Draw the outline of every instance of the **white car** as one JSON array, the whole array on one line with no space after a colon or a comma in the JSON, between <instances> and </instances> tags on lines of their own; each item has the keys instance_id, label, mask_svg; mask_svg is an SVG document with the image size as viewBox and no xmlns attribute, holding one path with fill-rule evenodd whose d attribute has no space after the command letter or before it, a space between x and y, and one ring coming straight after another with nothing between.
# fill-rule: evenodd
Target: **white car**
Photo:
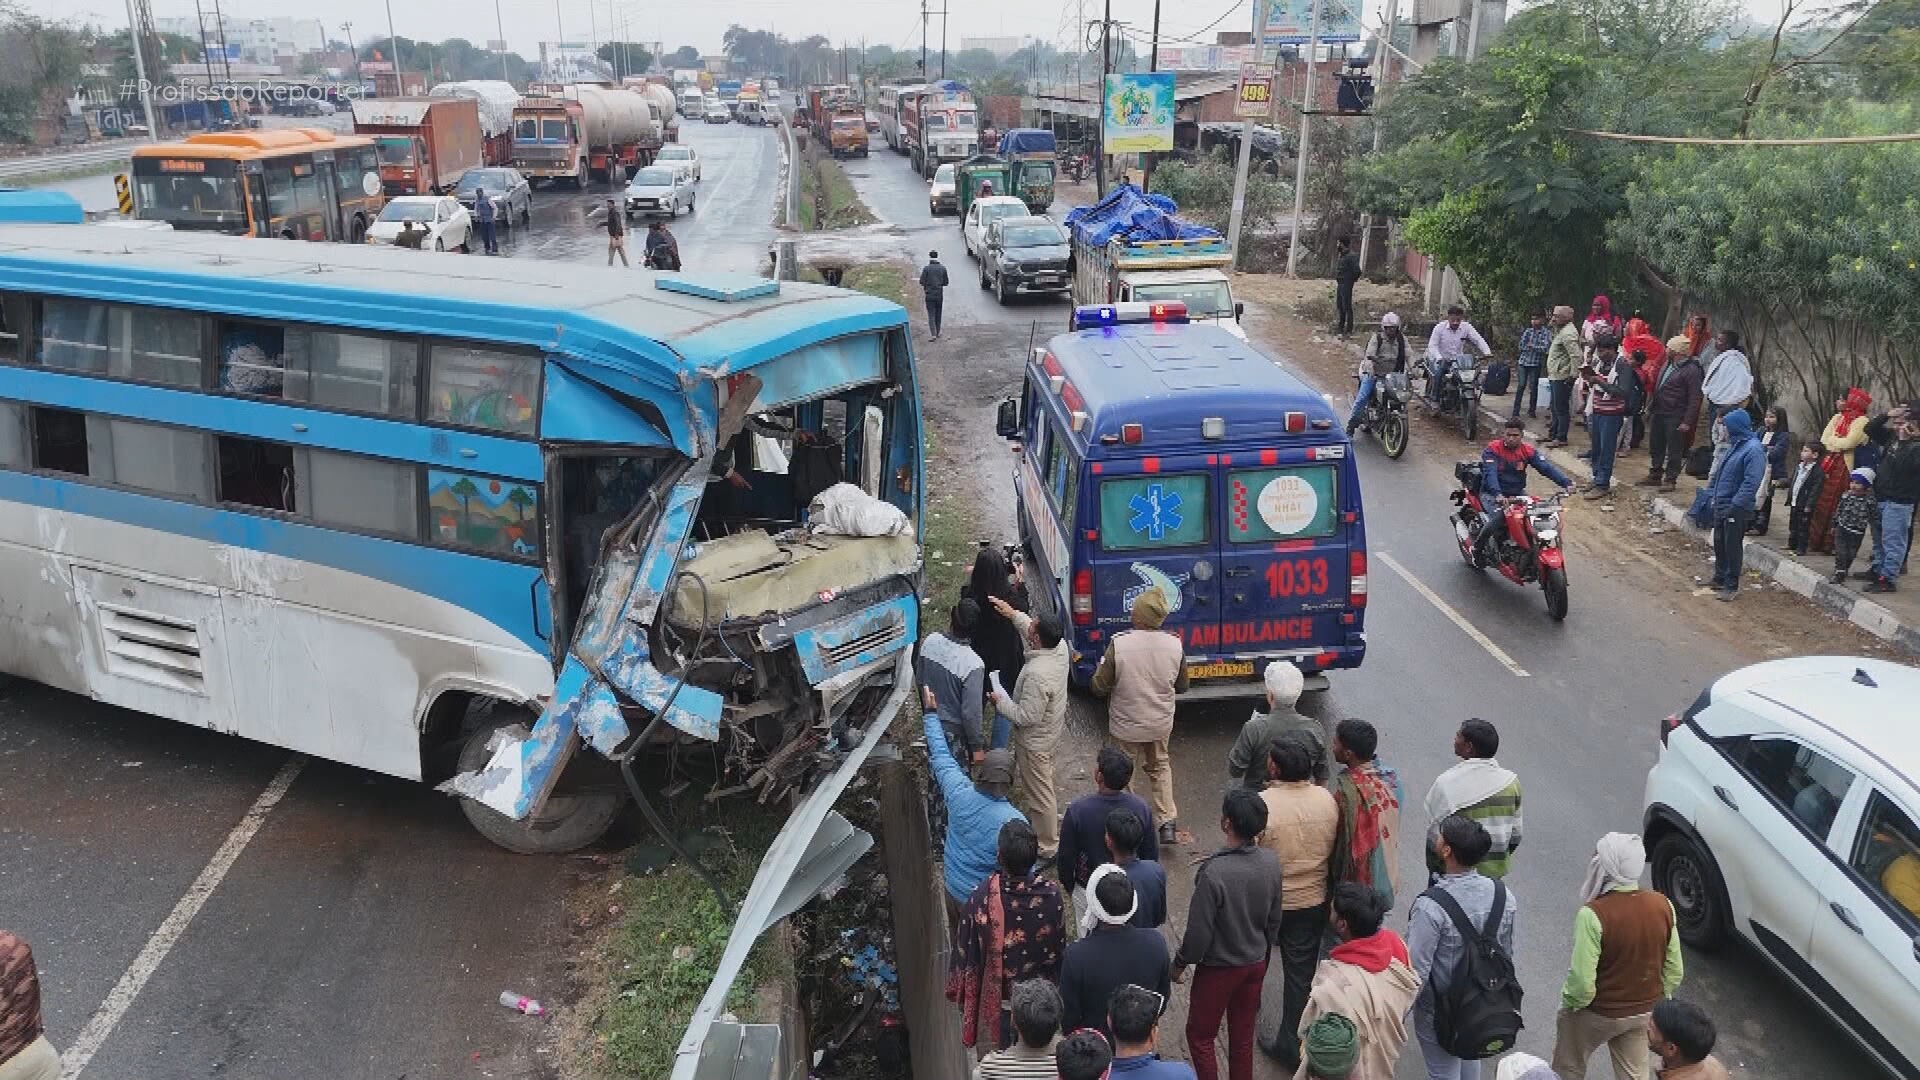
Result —
<instances>
[{"instance_id":1,"label":"white car","mask_svg":"<svg viewBox=\"0 0 1920 1080\"><path fill-rule=\"evenodd\" d=\"M683 207L689 214L695 210L695 190L690 181L683 179L679 170L671 165L655 164L640 169L628 183L625 193L625 215L629 220L639 217L656 216L677 217Z\"/></svg>"},{"instance_id":2,"label":"white car","mask_svg":"<svg viewBox=\"0 0 1920 1080\"><path fill-rule=\"evenodd\" d=\"M962 224L964 245L969 256L977 258L984 249L984 237L988 224L1004 218L1029 216L1031 212L1023 201L1017 197L996 195L977 199L972 203Z\"/></svg>"},{"instance_id":3,"label":"white car","mask_svg":"<svg viewBox=\"0 0 1920 1080\"><path fill-rule=\"evenodd\" d=\"M368 229L366 241L375 244L394 244L405 223L410 221L425 228L426 234L422 241L422 249L435 251L466 250L471 239L472 225L470 212L453 196L400 196L390 199L381 213Z\"/></svg>"},{"instance_id":4,"label":"white car","mask_svg":"<svg viewBox=\"0 0 1920 1080\"><path fill-rule=\"evenodd\" d=\"M1647 780L1644 830L1654 886L1673 901L1683 941L1708 949L1732 935L1749 942L1896 1076L1920 1076L1920 737L1920 668L1856 657L1802 657L1759 663L1722 676L1684 710L1661 723L1661 753Z\"/></svg>"},{"instance_id":5,"label":"white car","mask_svg":"<svg viewBox=\"0 0 1920 1080\"><path fill-rule=\"evenodd\" d=\"M662 147L656 156L655 163L667 165L677 169L684 180L698 184L702 177L702 166L696 150L692 147L683 145L668 145Z\"/></svg>"},{"instance_id":6,"label":"white car","mask_svg":"<svg viewBox=\"0 0 1920 1080\"><path fill-rule=\"evenodd\" d=\"M716 101L705 105L704 122L708 124L726 124L732 121L732 112L724 103Z\"/></svg>"}]
</instances>

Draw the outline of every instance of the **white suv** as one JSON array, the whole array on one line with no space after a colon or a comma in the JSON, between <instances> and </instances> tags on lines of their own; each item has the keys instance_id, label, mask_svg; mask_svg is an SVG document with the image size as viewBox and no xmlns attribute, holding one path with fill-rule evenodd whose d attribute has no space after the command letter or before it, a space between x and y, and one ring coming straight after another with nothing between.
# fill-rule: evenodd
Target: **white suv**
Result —
<instances>
[{"instance_id":1,"label":"white suv","mask_svg":"<svg viewBox=\"0 0 1920 1080\"><path fill-rule=\"evenodd\" d=\"M1662 722L1660 757L1647 778L1644 832L1655 886L1673 901L1683 941L1710 949L1732 932L1751 943L1856 1037L1865 1049L1900 1077L1920 1077L1920 814L1920 669L1864 658L1806 657L1755 664L1722 676L1683 712Z\"/></svg>"}]
</instances>

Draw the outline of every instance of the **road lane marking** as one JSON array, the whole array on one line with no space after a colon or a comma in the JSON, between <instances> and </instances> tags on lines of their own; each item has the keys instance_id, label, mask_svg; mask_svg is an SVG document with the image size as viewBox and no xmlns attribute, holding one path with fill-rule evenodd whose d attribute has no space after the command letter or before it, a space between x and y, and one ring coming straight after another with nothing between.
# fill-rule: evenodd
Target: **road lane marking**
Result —
<instances>
[{"instance_id":1,"label":"road lane marking","mask_svg":"<svg viewBox=\"0 0 1920 1080\"><path fill-rule=\"evenodd\" d=\"M81 1074L133 1004L138 995L254 837L270 813L287 792L308 759L298 754L292 756L252 804L138 955L62 1057L62 1080L71 1080Z\"/></svg>"},{"instance_id":2,"label":"road lane marking","mask_svg":"<svg viewBox=\"0 0 1920 1080\"><path fill-rule=\"evenodd\" d=\"M1530 677L1529 673L1486 635L1473 625L1462 615L1389 555L1383 552L1375 552L1374 556L1404 580L1514 675L1521 678Z\"/></svg>"}]
</instances>

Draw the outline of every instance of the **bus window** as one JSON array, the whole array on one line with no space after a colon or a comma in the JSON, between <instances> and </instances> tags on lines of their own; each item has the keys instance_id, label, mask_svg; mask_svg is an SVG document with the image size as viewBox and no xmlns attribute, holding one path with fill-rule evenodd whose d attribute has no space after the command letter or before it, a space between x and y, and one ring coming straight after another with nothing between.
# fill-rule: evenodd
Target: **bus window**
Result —
<instances>
[{"instance_id":1,"label":"bus window","mask_svg":"<svg viewBox=\"0 0 1920 1080\"><path fill-rule=\"evenodd\" d=\"M0 402L0 468L24 468L30 461L26 419L27 407L16 403Z\"/></svg>"},{"instance_id":2,"label":"bus window","mask_svg":"<svg viewBox=\"0 0 1920 1080\"><path fill-rule=\"evenodd\" d=\"M90 445L90 475L98 480L115 485L209 502L208 437L200 432L104 416L88 416L85 428Z\"/></svg>"},{"instance_id":3,"label":"bus window","mask_svg":"<svg viewBox=\"0 0 1920 1080\"><path fill-rule=\"evenodd\" d=\"M21 342L26 326L26 318L30 303L26 297L10 294L0 294L0 362L17 362L22 356Z\"/></svg>"},{"instance_id":4,"label":"bus window","mask_svg":"<svg viewBox=\"0 0 1920 1080\"><path fill-rule=\"evenodd\" d=\"M431 520L430 541L439 546L470 549L486 554L531 561L539 558L538 489L534 485L492 477L465 474L429 468L427 472L427 508Z\"/></svg>"},{"instance_id":5,"label":"bus window","mask_svg":"<svg viewBox=\"0 0 1920 1080\"><path fill-rule=\"evenodd\" d=\"M299 449L295 453L295 471L299 504L308 516L325 526L414 540L421 538L416 467L405 464L328 451Z\"/></svg>"},{"instance_id":6,"label":"bus window","mask_svg":"<svg viewBox=\"0 0 1920 1080\"><path fill-rule=\"evenodd\" d=\"M428 420L529 436L535 432L541 361L537 356L449 345L431 346Z\"/></svg>"},{"instance_id":7,"label":"bus window","mask_svg":"<svg viewBox=\"0 0 1920 1080\"><path fill-rule=\"evenodd\" d=\"M273 235L281 235L290 227L296 239L305 238L305 219L324 216L326 208L314 167L309 161L279 165L269 165L264 176L270 222Z\"/></svg>"},{"instance_id":8,"label":"bus window","mask_svg":"<svg viewBox=\"0 0 1920 1080\"><path fill-rule=\"evenodd\" d=\"M141 219L169 221L189 227L197 224L215 225L227 230L244 226L246 217L240 177L232 175L163 176L136 176L137 188L136 199Z\"/></svg>"},{"instance_id":9,"label":"bus window","mask_svg":"<svg viewBox=\"0 0 1920 1080\"><path fill-rule=\"evenodd\" d=\"M32 463L35 468L83 476L89 474L86 421L84 414L69 410L37 407L30 410L32 433Z\"/></svg>"},{"instance_id":10,"label":"bus window","mask_svg":"<svg viewBox=\"0 0 1920 1080\"><path fill-rule=\"evenodd\" d=\"M1267 543L1290 540L1327 538L1334 535L1339 527L1338 467L1331 464L1235 471L1229 472L1229 495L1235 507L1254 506L1256 513L1230 515L1227 530L1230 543Z\"/></svg>"},{"instance_id":11,"label":"bus window","mask_svg":"<svg viewBox=\"0 0 1920 1080\"><path fill-rule=\"evenodd\" d=\"M1204 474L1184 475L1154 474L1103 480L1099 487L1100 535L1101 549L1108 552L1176 548L1203 544L1208 538L1208 479Z\"/></svg>"},{"instance_id":12,"label":"bus window","mask_svg":"<svg viewBox=\"0 0 1920 1080\"><path fill-rule=\"evenodd\" d=\"M381 151L376 149L362 152L347 151L336 155L336 186L341 199L348 201L366 198L367 194L364 185L364 177L370 171L376 175Z\"/></svg>"},{"instance_id":13,"label":"bus window","mask_svg":"<svg viewBox=\"0 0 1920 1080\"><path fill-rule=\"evenodd\" d=\"M227 323L221 329L219 388L229 392L313 404L355 412L407 419L416 418L418 346L414 341L249 323Z\"/></svg>"},{"instance_id":14,"label":"bus window","mask_svg":"<svg viewBox=\"0 0 1920 1080\"><path fill-rule=\"evenodd\" d=\"M43 303L39 359L44 366L125 379L189 387L201 387L202 319L191 313L50 298Z\"/></svg>"},{"instance_id":15,"label":"bus window","mask_svg":"<svg viewBox=\"0 0 1920 1080\"><path fill-rule=\"evenodd\" d=\"M292 446L241 437L219 436L217 450L220 479L218 499L222 502L287 513L294 513L298 506Z\"/></svg>"}]
</instances>

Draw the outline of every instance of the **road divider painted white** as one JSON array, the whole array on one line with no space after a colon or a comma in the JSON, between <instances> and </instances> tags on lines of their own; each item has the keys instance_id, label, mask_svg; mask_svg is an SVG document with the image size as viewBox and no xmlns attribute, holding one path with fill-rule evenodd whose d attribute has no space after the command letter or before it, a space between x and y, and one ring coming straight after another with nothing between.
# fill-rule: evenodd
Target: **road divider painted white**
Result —
<instances>
[{"instance_id":1,"label":"road divider painted white","mask_svg":"<svg viewBox=\"0 0 1920 1080\"><path fill-rule=\"evenodd\" d=\"M1492 640L1403 566L1385 552L1374 552L1373 556L1393 571L1478 644L1513 675L1524 678L1531 675Z\"/></svg>"},{"instance_id":2,"label":"road divider painted white","mask_svg":"<svg viewBox=\"0 0 1920 1080\"><path fill-rule=\"evenodd\" d=\"M62 1080L73 1080L81 1074L117 1026L149 980L219 885L300 773L308 758L297 754L289 759L241 818L182 897L152 936L62 1057Z\"/></svg>"}]
</instances>

